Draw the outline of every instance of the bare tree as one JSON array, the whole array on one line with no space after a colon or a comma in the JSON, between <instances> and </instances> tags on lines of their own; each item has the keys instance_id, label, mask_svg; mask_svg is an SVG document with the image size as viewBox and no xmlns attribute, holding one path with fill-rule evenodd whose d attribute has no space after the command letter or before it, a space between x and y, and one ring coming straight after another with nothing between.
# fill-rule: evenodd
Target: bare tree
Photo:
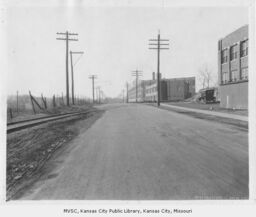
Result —
<instances>
[{"instance_id":1,"label":"bare tree","mask_svg":"<svg viewBox=\"0 0 256 217\"><path fill-rule=\"evenodd\" d=\"M198 77L199 79L200 84L201 82L202 88L210 87L210 84L214 82L214 77L212 72L207 65L205 65L199 69Z\"/></svg>"}]
</instances>

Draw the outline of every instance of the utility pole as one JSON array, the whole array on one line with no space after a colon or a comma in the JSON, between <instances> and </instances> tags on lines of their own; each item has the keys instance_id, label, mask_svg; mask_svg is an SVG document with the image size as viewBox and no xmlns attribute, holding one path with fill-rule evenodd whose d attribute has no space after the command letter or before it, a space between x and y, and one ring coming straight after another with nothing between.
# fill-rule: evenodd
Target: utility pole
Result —
<instances>
[{"instance_id":1,"label":"utility pole","mask_svg":"<svg viewBox=\"0 0 256 217\"><path fill-rule=\"evenodd\" d=\"M127 95L126 99L126 103L128 103L129 99L128 101L128 82L126 82L126 91Z\"/></svg>"},{"instance_id":2,"label":"utility pole","mask_svg":"<svg viewBox=\"0 0 256 217\"><path fill-rule=\"evenodd\" d=\"M69 45L69 41L78 41L78 39L70 38L68 37L70 36L78 36L78 34L76 33L70 33L67 31L64 33L57 32L57 35L63 35L66 37L64 38L55 38L58 40L65 40L66 42L66 94L67 102L67 106L69 106L69 75L68 68L69 70L68 59Z\"/></svg>"},{"instance_id":3,"label":"utility pole","mask_svg":"<svg viewBox=\"0 0 256 217\"><path fill-rule=\"evenodd\" d=\"M93 104L94 102L94 80L97 79L97 75L92 75L88 77L90 78L88 79L92 79L92 90L93 100Z\"/></svg>"},{"instance_id":4,"label":"utility pole","mask_svg":"<svg viewBox=\"0 0 256 217\"><path fill-rule=\"evenodd\" d=\"M74 72L73 68L77 62L73 65L73 56L71 55L76 54L81 54L81 55L85 52L80 51L78 52L74 52L70 51L71 68L71 74L72 88L72 102L73 106L75 104L74 93L74 75L73 70Z\"/></svg>"},{"instance_id":5,"label":"utility pole","mask_svg":"<svg viewBox=\"0 0 256 217\"><path fill-rule=\"evenodd\" d=\"M125 90L123 88L122 93L123 99L123 103L125 103L125 95L124 94Z\"/></svg>"},{"instance_id":6,"label":"utility pole","mask_svg":"<svg viewBox=\"0 0 256 217\"><path fill-rule=\"evenodd\" d=\"M99 86L96 88L97 90L98 95L97 93L98 97L98 102L100 105L101 101L101 94L100 96L101 92L101 87Z\"/></svg>"},{"instance_id":7,"label":"utility pole","mask_svg":"<svg viewBox=\"0 0 256 217\"><path fill-rule=\"evenodd\" d=\"M149 48L150 49L158 50L157 51L157 90L158 94L157 99L157 105L160 106L160 50L167 50L169 49L169 39L161 39L160 36L160 30L158 33L157 39L150 39L149 41L149 45L154 46ZM166 47L161 47L161 46L165 46ZM168 42L168 43L164 43L164 42Z\"/></svg>"},{"instance_id":8,"label":"utility pole","mask_svg":"<svg viewBox=\"0 0 256 217\"><path fill-rule=\"evenodd\" d=\"M138 92L138 78L143 75L142 74L141 72L143 71L139 71L137 68L135 71L131 71L133 72L132 75L133 76L137 77L136 78L136 102L137 104Z\"/></svg>"}]
</instances>

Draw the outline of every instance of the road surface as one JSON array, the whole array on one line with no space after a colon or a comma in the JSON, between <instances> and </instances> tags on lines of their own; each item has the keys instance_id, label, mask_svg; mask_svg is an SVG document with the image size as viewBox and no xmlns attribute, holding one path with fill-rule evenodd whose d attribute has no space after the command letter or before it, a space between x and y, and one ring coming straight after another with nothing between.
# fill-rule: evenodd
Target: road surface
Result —
<instances>
[{"instance_id":1,"label":"road surface","mask_svg":"<svg viewBox=\"0 0 256 217\"><path fill-rule=\"evenodd\" d=\"M242 199L248 197L248 132L232 126L195 118L186 115L160 109L146 105L136 104L120 105L109 105L100 107L106 112L86 131L81 130L80 134L69 144L67 149L48 162L49 173L41 177L34 185L30 187L20 199L41 199L50 200L54 199L79 200L138 200L215 199Z\"/></svg>"}]
</instances>

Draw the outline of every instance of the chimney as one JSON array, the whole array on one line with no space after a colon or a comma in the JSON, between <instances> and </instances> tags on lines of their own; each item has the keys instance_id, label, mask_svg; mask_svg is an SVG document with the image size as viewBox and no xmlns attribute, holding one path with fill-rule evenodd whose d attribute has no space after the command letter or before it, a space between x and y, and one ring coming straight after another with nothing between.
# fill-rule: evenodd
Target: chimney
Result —
<instances>
[{"instance_id":1,"label":"chimney","mask_svg":"<svg viewBox=\"0 0 256 217\"><path fill-rule=\"evenodd\" d=\"M153 72L152 75L152 80L155 80L155 72Z\"/></svg>"}]
</instances>

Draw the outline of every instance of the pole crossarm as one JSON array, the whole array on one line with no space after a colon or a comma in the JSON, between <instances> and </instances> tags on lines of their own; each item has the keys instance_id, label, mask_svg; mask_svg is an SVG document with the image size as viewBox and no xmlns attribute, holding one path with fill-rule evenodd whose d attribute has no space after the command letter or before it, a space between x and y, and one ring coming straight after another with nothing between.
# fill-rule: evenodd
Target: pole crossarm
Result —
<instances>
[{"instance_id":1,"label":"pole crossarm","mask_svg":"<svg viewBox=\"0 0 256 217\"><path fill-rule=\"evenodd\" d=\"M71 33L67 32L69 33L64 32L66 33L59 32L55 33L61 35L66 35L66 34L70 35L74 35L78 36L78 33Z\"/></svg>"},{"instance_id":2,"label":"pole crossarm","mask_svg":"<svg viewBox=\"0 0 256 217\"><path fill-rule=\"evenodd\" d=\"M155 44L149 43L149 45L154 45L158 46L158 44ZM161 45L165 45L169 46L169 44L159 44L161 47Z\"/></svg>"},{"instance_id":3,"label":"pole crossarm","mask_svg":"<svg viewBox=\"0 0 256 217\"><path fill-rule=\"evenodd\" d=\"M73 54L84 54L84 52L82 51L73 52L75 51L69 51Z\"/></svg>"},{"instance_id":4,"label":"pole crossarm","mask_svg":"<svg viewBox=\"0 0 256 217\"><path fill-rule=\"evenodd\" d=\"M63 40L74 41L78 41L78 39L74 39L68 38L69 39L65 38L55 38L58 40Z\"/></svg>"},{"instance_id":5,"label":"pole crossarm","mask_svg":"<svg viewBox=\"0 0 256 217\"><path fill-rule=\"evenodd\" d=\"M169 39L158 39L160 40L156 39L149 39L149 41L169 41Z\"/></svg>"},{"instance_id":6,"label":"pole crossarm","mask_svg":"<svg viewBox=\"0 0 256 217\"><path fill-rule=\"evenodd\" d=\"M148 49L159 50L169 50L169 48L150 48Z\"/></svg>"}]
</instances>

